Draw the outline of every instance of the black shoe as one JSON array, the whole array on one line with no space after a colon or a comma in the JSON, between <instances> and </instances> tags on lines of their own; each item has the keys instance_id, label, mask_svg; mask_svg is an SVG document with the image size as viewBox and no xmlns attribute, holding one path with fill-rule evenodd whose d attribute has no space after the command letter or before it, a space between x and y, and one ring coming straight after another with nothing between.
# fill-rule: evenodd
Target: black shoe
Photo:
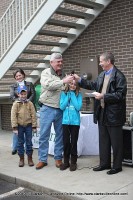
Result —
<instances>
[{"instance_id":1,"label":"black shoe","mask_svg":"<svg viewBox=\"0 0 133 200\"><path fill-rule=\"evenodd\" d=\"M108 169L112 168L110 167L112 166L100 166L93 168L93 171L102 171Z\"/></svg>"},{"instance_id":2,"label":"black shoe","mask_svg":"<svg viewBox=\"0 0 133 200\"><path fill-rule=\"evenodd\" d=\"M118 173L122 171L122 168L118 168L116 169L112 169L106 173L108 174L109 175L110 175Z\"/></svg>"},{"instance_id":3,"label":"black shoe","mask_svg":"<svg viewBox=\"0 0 133 200\"><path fill-rule=\"evenodd\" d=\"M76 171L77 167L77 166L76 162L75 164L70 164L70 171Z\"/></svg>"},{"instance_id":4,"label":"black shoe","mask_svg":"<svg viewBox=\"0 0 133 200\"><path fill-rule=\"evenodd\" d=\"M70 164L68 163L62 163L60 166L60 170L65 170L70 167Z\"/></svg>"},{"instance_id":5,"label":"black shoe","mask_svg":"<svg viewBox=\"0 0 133 200\"><path fill-rule=\"evenodd\" d=\"M17 150L13 150L12 153L12 155L15 155L17 152Z\"/></svg>"}]
</instances>

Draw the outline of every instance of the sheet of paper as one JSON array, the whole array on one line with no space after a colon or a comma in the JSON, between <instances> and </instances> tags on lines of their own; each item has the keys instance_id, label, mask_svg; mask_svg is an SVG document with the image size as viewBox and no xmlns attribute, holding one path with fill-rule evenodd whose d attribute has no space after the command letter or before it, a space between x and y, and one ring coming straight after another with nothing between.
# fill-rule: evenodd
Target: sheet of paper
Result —
<instances>
[{"instance_id":1,"label":"sheet of paper","mask_svg":"<svg viewBox=\"0 0 133 200\"><path fill-rule=\"evenodd\" d=\"M95 97L97 93L98 95L98 92L97 92L94 92L90 93L84 93L90 97Z\"/></svg>"}]
</instances>

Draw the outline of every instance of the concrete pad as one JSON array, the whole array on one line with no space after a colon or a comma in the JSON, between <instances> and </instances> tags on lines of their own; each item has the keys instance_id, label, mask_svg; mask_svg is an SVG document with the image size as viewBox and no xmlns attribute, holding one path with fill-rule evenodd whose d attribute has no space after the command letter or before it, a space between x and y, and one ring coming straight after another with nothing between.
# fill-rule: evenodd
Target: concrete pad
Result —
<instances>
[{"instance_id":1,"label":"concrete pad","mask_svg":"<svg viewBox=\"0 0 133 200\"><path fill-rule=\"evenodd\" d=\"M91 169L95 166L99 164L99 156L80 156L78 159L78 169L74 172L70 172L69 169L62 171L55 167L55 164L53 156L49 156L48 161L48 166L47 166L40 170L36 170L35 167L29 167L27 164L27 156L25 156L25 166L21 168L18 165L19 159L18 155L11 155L11 150L12 132L0 131L0 178L4 179L22 186L33 189L37 191L42 191L50 195L57 196L62 199L71 199L96 200L104 199L107 200L133 200L133 167L124 165L123 167L123 171L117 174L113 175L108 175L105 173L109 170L105 170L100 172L95 172ZM36 148L33 153L33 159L36 165L38 162L38 151Z\"/></svg>"}]
</instances>

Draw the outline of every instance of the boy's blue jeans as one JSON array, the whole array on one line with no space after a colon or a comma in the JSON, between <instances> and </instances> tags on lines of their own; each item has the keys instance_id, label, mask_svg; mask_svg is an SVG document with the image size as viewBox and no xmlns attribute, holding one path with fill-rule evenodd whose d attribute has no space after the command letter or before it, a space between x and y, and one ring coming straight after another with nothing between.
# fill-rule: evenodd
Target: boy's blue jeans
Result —
<instances>
[{"instance_id":1,"label":"boy's blue jeans","mask_svg":"<svg viewBox=\"0 0 133 200\"><path fill-rule=\"evenodd\" d=\"M55 131L55 140L54 155L54 159L56 160L60 160L62 159L63 145L63 140L62 123L62 112L59 108L55 108L43 105L40 109L40 129L39 146L38 154L39 156L39 161L47 163L48 155L49 144L49 140L51 129L52 122L53 122Z\"/></svg>"},{"instance_id":2,"label":"boy's blue jeans","mask_svg":"<svg viewBox=\"0 0 133 200\"><path fill-rule=\"evenodd\" d=\"M24 126L18 125L18 155L24 155L24 143L26 143L26 153L29 157L30 154L31 156L33 151L32 148L32 125L30 124L31 125Z\"/></svg>"}]
</instances>

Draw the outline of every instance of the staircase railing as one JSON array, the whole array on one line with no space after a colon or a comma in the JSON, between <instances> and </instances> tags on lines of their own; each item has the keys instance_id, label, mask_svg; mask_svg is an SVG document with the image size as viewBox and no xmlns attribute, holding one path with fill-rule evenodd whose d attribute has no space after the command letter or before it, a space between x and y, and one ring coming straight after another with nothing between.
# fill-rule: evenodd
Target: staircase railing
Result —
<instances>
[{"instance_id":1,"label":"staircase railing","mask_svg":"<svg viewBox=\"0 0 133 200\"><path fill-rule=\"evenodd\" d=\"M13 0L12 2L0 20L0 61L4 57L6 53L10 48L13 44L20 36L26 28L27 26L37 13L40 9L46 2L48 0Z\"/></svg>"}]
</instances>

